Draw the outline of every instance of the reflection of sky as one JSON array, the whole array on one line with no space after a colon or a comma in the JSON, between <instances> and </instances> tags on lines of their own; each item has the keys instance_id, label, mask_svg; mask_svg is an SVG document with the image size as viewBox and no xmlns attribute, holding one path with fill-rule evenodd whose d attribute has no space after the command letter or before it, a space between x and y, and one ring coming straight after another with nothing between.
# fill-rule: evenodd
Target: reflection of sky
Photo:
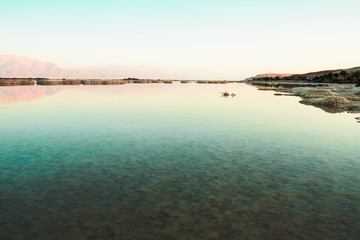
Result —
<instances>
[{"instance_id":1,"label":"reflection of sky","mask_svg":"<svg viewBox=\"0 0 360 240\"><path fill-rule=\"evenodd\" d=\"M23 128L42 125L55 126L61 126L78 125L90 127L100 125L121 126L136 124L154 125L159 124L176 127L186 126L196 128L220 129L225 132L232 132L257 134L272 133L279 135L286 139L288 135L297 138L310 138L319 133L321 137L320 141L336 141L337 137L345 138L351 144L358 143L358 136L360 129L352 114L330 114L316 108L299 104L299 97L281 97L273 96L274 92L267 92L259 91L254 87L243 84L214 85L186 84L175 83L171 85L159 84L132 84L116 86L67 86L56 94L40 98L35 101L1 105L0 110L1 118L0 122L2 126ZM220 92L226 91L237 93L236 97L222 98ZM44 89L44 87L24 87L31 89Z\"/></svg>"},{"instance_id":2,"label":"reflection of sky","mask_svg":"<svg viewBox=\"0 0 360 240\"><path fill-rule=\"evenodd\" d=\"M32 101L42 97L47 96L53 95L57 93L62 89L60 86L52 87L46 87L42 88L34 86L14 86L12 87L0 87L0 104L11 103L21 102L26 101Z\"/></svg>"},{"instance_id":3,"label":"reflection of sky","mask_svg":"<svg viewBox=\"0 0 360 240\"><path fill-rule=\"evenodd\" d=\"M109 94L117 94L120 92L128 94L147 94L156 91L157 88L153 86L146 86L148 87L140 86L135 88L107 86L103 86L102 88L91 86L62 86L32 86L31 87L25 86L3 87L0 88L0 104L9 103L21 102L26 101L32 101L46 96L50 96L56 94L61 91L68 90L72 90L76 89L95 93L98 92L105 92Z\"/></svg>"},{"instance_id":4,"label":"reflection of sky","mask_svg":"<svg viewBox=\"0 0 360 240\"><path fill-rule=\"evenodd\" d=\"M316 233L317 239L337 239L344 231L356 234L358 216L359 178L360 162L359 141L360 127L350 114L330 114L316 108L299 104L297 97L275 97L273 92L263 92L244 84L211 85L175 83L171 85L159 84L85 87L69 86L56 94L31 101L0 105L0 200L3 210L0 215L0 227L0 239L12 239L14 235L22 239L32 239L35 235L47 238L67 239L70 233L76 239L90 239L96 236L106 240L111 236L106 229L116 229L113 239L143 239L145 235L150 239L176 239L180 238L213 239L212 235L203 235L201 231L226 231L214 239L240 236L244 233L251 233L247 239L259 239L263 236L299 236L300 240ZM220 91L236 92L236 97L221 98ZM313 226L314 218L318 223Z\"/></svg>"}]
</instances>

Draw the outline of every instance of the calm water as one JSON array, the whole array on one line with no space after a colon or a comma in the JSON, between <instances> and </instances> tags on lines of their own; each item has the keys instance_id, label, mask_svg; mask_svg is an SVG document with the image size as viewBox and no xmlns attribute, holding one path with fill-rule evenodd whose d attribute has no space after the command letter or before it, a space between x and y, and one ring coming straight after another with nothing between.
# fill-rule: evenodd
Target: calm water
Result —
<instances>
[{"instance_id":1,"label":"calm water","mask_svg":"<svg viewBox=\"0 0 360 240\"><path fill-rule=\"evenodd\" d=\"M330 114L316 108L299 104L297 97L275 97L273 92L262 92L243 84L209 85L175 83L171 85L159 84L108 86L0 87L0 239L176 239L360 239L360 124L353 119L360 114ZM219 92L226 90L236 93L236 97L222 98Z\"/></svg>"}]
</instances>

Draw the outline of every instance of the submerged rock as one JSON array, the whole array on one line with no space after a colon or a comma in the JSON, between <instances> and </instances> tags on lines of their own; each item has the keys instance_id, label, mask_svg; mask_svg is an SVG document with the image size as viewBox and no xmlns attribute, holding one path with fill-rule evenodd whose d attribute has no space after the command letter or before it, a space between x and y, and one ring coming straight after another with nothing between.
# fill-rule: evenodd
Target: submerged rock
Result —
<instances>
[{"instance_id":1,"label":"submerged rock","mask_svg":"<svg viewBox=\"0 0 360 240\"><path fill-rule=\"evenodd\" d=\"M333 96L333 93L328 89L310 89L306 88L299 91L297 91L298 95L303 97L306 98L316 98L329 96Z\"/></svg>"},{"instance_id":2,"label":"submerged rock","mask_svg":"<svg viewBox=\"0 0 360 240\"><path fill-rule=\"evenodd\" d=\"M273 86L262 86L264 87L259 87L258 90L263 91L267 91L278 90L278 88Z\"/></svg>"},{"instance_id":3,"label":"submerged rock","mask_svg":"<svg viewBox=\"0 0 360 240\"><path fill-rule=\"evenodd\" d=\"M0 80L0 86L28 86L35 85L35 81L33 80Z\"/></svg>"},{"instance_id":4,"label":"submerged rock","mask_svg":"<svg viewBox=\"0 0 360 240\"><path fill-rule=\"evenodd\" d=\"M332 91L336 91L336 88L328 86L321 86L321 89L326 89Z\"/></svg>"},{"instance_id":5,"label":"submerged rock","mask_svg":"<svg viewBox=\"0 0 360 240\"><path fill-rule=\"evenodd\" d=\"M62 84L65 85L81 85L81 80L64 80Z\"/></svg>"},{"instance_id":6,"label":"submerged rock","mask_svg":"<svg viewBox=\"0 0 360 240\"><path fill-rule=\"evenodd\" d=\"M320 108L325 111L331 113L338 113L346 111L350 113L360 113L360 93L359 89L349 84L345 85L337 84L320 85L314 84L310 86L306 84L294 84L285 82L278 85L274 83L254 83L252 84L260 90L274 90L276 96L297 96L301 98L299 102L303 104L310 105Z\"/></svg>"},{"instance_id":7,"label":"submerged rock","mask_svg":"<svg viewBox=\"0 0 360 240\"><path fill-rule=\"evenodd\" d=\"M54 85L63 85L64 81L62 80L39 80L38 82L37 80L37 85L44 85L48 86L49 85L53 86Z\"/></svg>"},{"instance_id":8,"label":"submerged rock","mask_svg":"<svg viewBox=\"0 0 360 240\"><path fill-rule=\"evenodd\" d=\"M351 101L360 102L360 97L354 97L350 96L345 98L347 98L347 99Z\"/></svg>"},{"instance_id":9,"label":"submerged rock","mask_svg":"<svg viewBox=\"0 0 360 240\"><path fill-rule=\"evenodd\" d=\"M352 102L352 103L343 107L347 112L354 113L360 113L360 104L358 103Z\"/></svg>"},{"instance_id":10,"label":"submerged rock","mask_svg":"<svg viewBox=\"0 0 360 240\"><path fill-rule=\"evenodd\" d=\"M311 104L313 105L329 107L339 107L345 105L350 104L350 101L344 97L336 96L328 96L326 97L314 100Z\"/></svg>"},{"instance_id":11,"label":"submerged rock","mask_svg":"<svg viewBox=\"0 0 360 240\"><path fill-rule=\"evenodd\" d=\"M276 93L273 95L278 96L294 96L292 94L280 93Z\"/></svg>"}]
</instances>

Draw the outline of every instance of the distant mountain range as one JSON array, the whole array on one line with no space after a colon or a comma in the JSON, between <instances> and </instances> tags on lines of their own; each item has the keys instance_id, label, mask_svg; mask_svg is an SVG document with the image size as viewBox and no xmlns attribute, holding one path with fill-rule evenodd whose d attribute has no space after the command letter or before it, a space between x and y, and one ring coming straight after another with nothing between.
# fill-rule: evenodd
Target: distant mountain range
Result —
<instances>
[{"instance_id":1,"label":"distant mountain range","mask_svg":"<svg viewBox=\"0 0 360 240\"><path fill-rule=\"evenodd\" d=\"M169 78L174 77L168 73L158 69L147 67L110 66L100 67L89 69L67 69L60 67L53 63L40 61L40 60L28 57L8 55L0 55L0 77L35 77L58 78L69 78L92 79L101 79L124 78L130 77L143 78Z\"/></svg>"}]
</instances>

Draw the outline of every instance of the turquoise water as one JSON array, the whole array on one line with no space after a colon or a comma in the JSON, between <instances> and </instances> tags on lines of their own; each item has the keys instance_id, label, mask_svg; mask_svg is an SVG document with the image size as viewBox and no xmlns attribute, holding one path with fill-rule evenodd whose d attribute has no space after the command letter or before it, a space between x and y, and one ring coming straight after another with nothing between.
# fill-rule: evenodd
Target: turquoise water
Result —
<instances>
[{"instance_id":1,"label":"turquoise water","mask_svg":"<svg viewBox=\"0 0 360 240\"><path fill-rule=\"evenodd\" d=\"M299 104L297 97L276 97L274 93L257 91L254 87L241 84L213 85L182 84L177 83L172 85L159 84L108 86L4 87L0 89L0 239L322 239L360 239L360 124L356 122L354 114L330 114L316 108ZM226 91L237 93L236 97L222 98L219 92Z\"/></svg>"}]
</instances>

